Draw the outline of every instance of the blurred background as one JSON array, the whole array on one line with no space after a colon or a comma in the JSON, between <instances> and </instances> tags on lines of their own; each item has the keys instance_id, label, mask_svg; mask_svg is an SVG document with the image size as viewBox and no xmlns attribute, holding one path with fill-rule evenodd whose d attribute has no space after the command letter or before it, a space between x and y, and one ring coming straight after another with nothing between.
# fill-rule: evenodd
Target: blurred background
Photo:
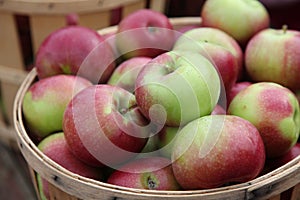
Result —
<instances>
[{"instance_id":1,"label":"blurred background","mask_svg":"<svg viewBox=\"0 0 300 200\"><path fill-rule=\"evenodd\" d=\"M35 51L39 43L34 42L37 38L41 41L46 34L45 27L54 27L65 26L64 22L55 22L58 20L64 19L63 16L51 15L51 11L55 9L55 5L49 1L46 15L42 14L43 10L35 11L40 7L18 7L17 1L12 0L8 1L2 0L0 3L0 100L0 199L7 200L36 199L35 193L27 167L27 165L19 151L14 138L14 131L12 115L14 96L27 71L33 67ZM108 26L118 24L125 12L130 12L143 7L157 10L165 14L169 17L200 16L201 8L206 0L143 0L139 5L126 10L121 5L113 7L109 10L109 17L99 14L95 14L95 8L89 17L88 8L82 15L92 28L99 29ZM300 0L260 0L266 7L270 13L271 21L271 27L276 28L281 28L283 24L288 25L289 29L293 29L300 30ZM105 0L98 1L99 6L105 5ZM91 21L102 24L98 26L91 24ZM42 32L40 37L38 31Z\"/></svg>"}]
</instances>

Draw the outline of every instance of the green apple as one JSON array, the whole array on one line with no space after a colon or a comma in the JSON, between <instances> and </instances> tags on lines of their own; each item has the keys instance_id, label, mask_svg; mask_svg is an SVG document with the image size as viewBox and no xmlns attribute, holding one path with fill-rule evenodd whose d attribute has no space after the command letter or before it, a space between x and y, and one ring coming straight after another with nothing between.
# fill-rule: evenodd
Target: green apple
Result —
<instances>
[{"instance_id":1,"label":"green apple","mask_svg":"<svg viewBox=\"0 0 300 200\"><path fill-rule=\"evenodd\" d=\"M209 115L197 119L189 123L180 130L176 135L171 158L173 171L176 179L183 189L193 189L214 188L219 187L232 182L239 183L249 181L258 176L264 166L265 160L265 150L263 141L257 129L248 121L240 117L229 115Z\"/></svg>"},{"instance_id":2,"label":"green apple","mask_svg":"<svg viewBox=\"0 0 300 200\"><path fill-rule=\"evenodd\" d=\"M225 31L226 33L230 35L243 46L246 45L250 38L260 31L270 26L270 17L268 12L264 5L260 1L256 0L206 0L202 8L201 15L203 26L212 27Z\"/></svg>"},{"instance_id":3,"label":"green apple","mask_svg":"<svg viewBox=\"0 0 300 200\"><path fill-rule=\"evenodd\" d=\"M300 122L299 104L295 95L287 88L275 83L269 82L260 82L258 83L254 83L242 90L234 97L229 106L228 113L234 115L239 116L251 122L259 131L264 141L266 152L268 158L281 156L287 152L297 141L299 136Z\"/></svg>"},{"instance_id":4,"label":"green apple","mask_svg":"<svg viewBox=\"0 0 300 200\"><path fill-rule=\"evenodd\" d=\"M250 78L254 81L264 81L275 82L287 87L293 90L299 90L300 88L300 31L292 30L287 30L286 27L281 30L279 29L267 29L260 32L253 37L249 42L246 48L245 55L245 62L246 70Z\"/></svg>"},{"instance_id":5,"label":"green apple","mask_svg":"<svg viewBox=\"0 0 300 200\"><path fill-rule=\"evenodd\" d=\"M220 79L216 70L212 63L204 57L196 53L170 51L155 58L144 66L137 77L135 93L137 104L144 116L155 123L170 126L181 126L201 116L210 114L217 103L220 95Z\"/></svg>"}]
</instances>

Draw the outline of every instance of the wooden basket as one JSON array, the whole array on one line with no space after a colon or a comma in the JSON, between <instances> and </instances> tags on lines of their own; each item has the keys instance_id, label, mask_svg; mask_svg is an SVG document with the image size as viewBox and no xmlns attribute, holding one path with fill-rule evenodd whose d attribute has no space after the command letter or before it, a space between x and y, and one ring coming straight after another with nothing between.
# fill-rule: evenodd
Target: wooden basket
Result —
<instances>
[{"instance_id":1,"label":"wooden basket","mask_svg":"<svg viewBox=\"0 0 300 200\"><path fill-rule=\"evenodd\" d=\"M17 138L19 147L31 170L33 184L38 191L36 179L36 172L50 183L49 188L51 199L63 200L92 199L110 200L117 199L162 199L195 200L202 199L207 200L232 199L236 200L245 199L267 199L278 200L283 199L288 195L290 200L300 200L300 156L281 167L273 171L248 182L214 189L186 191L162 191L144 190L121 187L97 181L77 175L65 169L54 162L42 153L33 142L28 135L24 126L22 111L22 100L27 90L34 81L36 77L36 71L34 68L25 79L18 91L14 104L14 122L17 133ZM194 25L200 23L200 18L175 18L170 20L176 28L186 25ZM117 27L110 27L98 31L101 33L109 33L115 31Z\"/></svg>"},{"instance_id":2,"label":"wooden basket","mask_svg":"<svg viewBox=\"0 0 300 200\"><path fill-rule=\"evenodd\" d=\"M0 141L11 146L15 146L15 131L13 127L13 102L18 89L28 72L25 61L28 56L28 51L34 51L29 53L35 54L38 48L47 35L53 31L65 25L65 15L69 13L77 13L79 17L79 24L97 30L111 25L111 20L114 9L121 9L121 14L120 19L135 11L142 8L146 8L148 0L58 0L53 1L51 0L2 0L0 3L0 74L0 101L3 105L0 109ZM22 35L20 32L20 28L16 22L17 16L22 16L28 18L30 27L29 34L31 40L26 45L26 51L22 50ZM162 12L164 11L165 0L151 0L148 6L152 9Z\"/></svg>"}]
</instances>

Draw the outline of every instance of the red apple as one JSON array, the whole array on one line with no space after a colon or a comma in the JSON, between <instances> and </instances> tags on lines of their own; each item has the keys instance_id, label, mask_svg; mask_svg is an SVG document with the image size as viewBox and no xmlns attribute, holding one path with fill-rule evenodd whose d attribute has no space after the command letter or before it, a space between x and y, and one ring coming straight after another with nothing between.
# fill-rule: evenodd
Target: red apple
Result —
<instances>
[{"instance_id":1,"label":"red apple","mask_svg":"<svg viewBox=\"0 0 300 200\"><path fill-rule=\"evenodd\" d=\"M233 37L237 41L243 46L245 46L249 40L251 38L258 32L270 26L270 18L269 14L267 10L262 3L257 0L206 0L202 8L201 14L202 22L203 26L212 27L222 30Z\"/></svg>"},{"instance_id":2,"label":"red apple","mask_svg":"<svg viewBox=\"0 0 300 200\"><path fill-rule=\"evenodd\" d=\"M38 138L43 138L48 135L54 132L62 131L62 125L63 115L68 103L73 97L75 95L82 90L92 85L91 82L84 78L78 77L71 75L65 75L61 74L42 79L32 84L26 93L23 100L22 108L25 120L30 133Z\"/></svg>"},{"instance_id":3,"label":"red apple","mask_svg":"<svg viewBox=\"0 0 300 200\"><path fill-rule=\"evenodd\" d=\"M128 163L122 166L114 172L111 175L106 182L116 185L127 187L140 189L157 190L179 190L180 188L173 174L170 160L166 158L160 157L151 157L145 158L135 160Z\"/></svg>"},{"instance_id":4,"label":"red apple","mask_svg":"<svg viewBox=\"0 0 300 200\"><path fill-rule=\"evenodd\" d=\"M263 141L257 129L248 121L236 116L228 115L209 115L197 119L189 123L178 132L175 139L172 155L172 167L176 179L183 189L191 189L214 188L222 186L229 183L236 183L249 181L257 177L264 167L265 159L265 151Z\"/></svg>"},{"instance_id":5,"label":"red apple","mask_svg":"<svg viewBox=\"0 0 300 200\"><path fill-rule=\"evenodd\" d=\"M271 158L280 156L286 153L298 140L300 127L300 114L298 101L293 92L292 92L287 88L275 83L269 82L260 82L258 83L254 83L242 90L234 97L229 106L228 113L230 114L239 116L251 122L259 131L264 141L267 157Z\"/></svg>"},{"instance_id":6,"label":"red apple","mask_svg":"<svg viewBox=\"0 0 300 200\"><path fill-rule=\"evenodd\" d=\"M278 83L293 90L299 90L300 88L300 31L294 30L286 30L284 27L283 30L275 29L267 29L260 32L253 37L249 42L246 49L245 54L245 62L246 70L250 78L254 81L259 82L263 81L274 82Z\"/></svg>"},{"instance_id":7,"label":"red apple","mask_svg":"<svg viewBox=\"0 0 300 200\"><path fill-rule=\"evenodd\" d=\"M122 57L129 58L139 56L155 57L158 55L171 49L174 43L175 37L175 32L171 23L167 16L159 12L153 10L147 9L141 9L134 12L125 17L118 25L118 28L116 36L116 45Z\"/></svg>"},{"instance_id":8,"label":"red apple","mask_svg":"<svg viewBox=\"0 0 300 200\"><path fill-rule=\"evenodd\" d=\"M217 104L213 110L211 114L212 115L225 115L226 113L226 111L221 105Z\"/></svg>"},{"instance_id":9,"label":"red apple","mask_svg":"<svg viewBox=\"0 0 300 200\"><path fill-rule=\"evenodd\" d=\"M114 61L115 59L111 48L109 45L95 30L80 26L67 26L52 32L41 44L36 55L35 65L37 69L38 77L43 78L59 74L69 74L78 75L86 78L94 83L103 83L107 81L114 69L115 65Z\"/></svg>"},{"instance_id":10,"label":"red apple","mask_svg":"<svg viewBox=\"0 0 300 200\"><path fill-rule=\"evenodd\" d=\"M84 163L75 157L70 151L65 139L63 131L61 132L52 134L45 138L38 144L38 148L48 157L59 165L72 172L85 177L97 180L103 180L103 175L102 171L98 168L92 167ZM45 199L50 199L50 197L47 180L44 179L38 175L37 178L38 183L41 196Z\"/></svg>"},{"instance_id":11,"label":"red apple","mask_svg":"<svg viewBox=\"0 0 300 200\"><path fill-rule=\"evenodd\" d=\"M111 85L114 85L122 88L130 92L134 93L136 79L138 74L145 64L149 62L152 59L149 57L133 57L121 63L114 71L107 83Z\"/></svg>"},{"instance_id":12,"label":"red apple","mask_svg":"<svg viewBox=\"0 0 300 200\"><path fill-rule=\"evenodd\" d=\"M68 105L64 114L63 123L63 128L67 142L75 156L87 163L94 166L105 166L113 167L134 157L137 153L141 152L146 143L150 132L147 127L144 127L148 122L140 113L133 94L119 87L103 84L99 84L87 88L75 96Z\"/></svg>"}]
</instances>

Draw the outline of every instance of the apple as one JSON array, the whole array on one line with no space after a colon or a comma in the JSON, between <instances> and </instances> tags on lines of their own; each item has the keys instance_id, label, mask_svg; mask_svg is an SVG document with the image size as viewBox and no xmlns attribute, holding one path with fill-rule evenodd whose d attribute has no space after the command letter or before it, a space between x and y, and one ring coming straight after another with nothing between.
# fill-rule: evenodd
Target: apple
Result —
<instances>
[{"instance_id":1,"label":"apple","mask_svg":"<svg viewBox=\"0 0 300 200\"><path fill-rule=\"evenodd\" d=\"M211 62L203 56L197 53L171 51L162 54L153 59L145 65L138 75L135 87L135 95L137 103L143 115L155 124L171 126L180 126L185 124L194 119L211 113L218 101L220 93L220 80L217 71Z\"/></svg>"},{"instance_id":2,"label":"apple","mask_svg":"<svg viewBox=\"0 0 300 200\"><path fill-rule=\"evenodd\" d=\"M149 123L140 112L136 104L135 96L131 93L119 87L105 84L100 84L89 87L83 90L72 98L65 111L63 121L63 130L65 134L66 140L73 154L84 162L93 166L108 166L112 168L136 156L144 148L150 133L149 126L145 126Z\"/></svg>"},{"instance_id":3,"label":"apple","mask_svg":"<svg viewBox=\"0 0 300 200\"><path fill-rule=\"evenodd\" d=\"M245 46L249 40L251 38L260 31L264 29L269 28L270 24L270 17L268 12L264 5L260 1L256 0L206 0L203 6L201 11L202 25L208 27L213 27L222 30L233 37L240 45Z\"/></svg>"},{"instance_id":4,"label":"apple","mask_svg":"<svg viewBox=\"0 0 300 200\"><path fill-rule=\"evenodd\" d=\"M84 78L71 75L60 74L42 79L39 80L32 85L30 87L26 92L23 100L22 109L27 126L31 134L38 138L43 138L48 135L52 133L57 132L62 130L62 123L64 111L72 97L82 90L92 85L90 81Z\"/></svg>"},{"instance_id":5,"label":"apple","mask_svg":"<svg viewBox=\"0 0 300 200\"><path fill-rule=\"evenodd\" d=\"M278 83L293 90L297 90L300 89L300 57L297 55L300 55L300 31L283 29L271 29L271 28L262 31L255 35L249 42L246 48L245 55L245 64L246 70L249 76L253 81L260 82L265 81Z\"/></svg>"},{"instance_id":6,"label":"apple","mask_svg":"<svg viewBox=\"0 0 300 200\"><path fill-rule=\"evenodd\" d=\"M271 159L267 160L266 164L269 168L270 170L274 170L279 167L280 167L296 158L296 157L300 156L300 143L296 143L288 152L281 156L277 158L273 159Z\"/></svg>"},{"instance_id":7,"label":"apple","mask_svg":"<svg viewBox=\"0 0 300 200\"><path fill-rule=\"evenodd\" d=\"M239 70L238 71L239 77L242 72L243 66L243 52L236 40L229 35L223 31L219 29L208 27L201 27L199 28L195 28L184 33L178 39L174 45L173 49L175 49L182 45L187 46L185 45L189 44L194 47L191 48L195 48L195 47L199 49L200 48L195 46L197 45L192 43L191 41L202 42L201 44L203 44L203 42L214 44L221 46L227 49L233 54L236 59L237 64Z\"/></svg>"},{"instance_id":8,"label":"apple","mask_svg":"<svg viewBox=\"0 0 300 200\"><path fill-rule=\"evenodd\" d=\"M225 107L224 109L221 105L217 104L213 110L211 114L212 115L225 115L226 113Z\"/></svg>"},{"instance_id":9,"label":"apple","mask_svg":"<svg viewBox=\"0 0 300 200\"><path fill-rule=\"evenodd\" d=\"M252 84L252 82L246 81L241 81L243 82L239 82L235 83L231 89L227 98L227 101L228 105L229 105L233 98L241 91Z\"/></svg>"},{"instance_id":10,"label":"apple","mask_svg":"<svg viewBox=\"0 0 300 200\"><path fill-rule=\"evenodd\" d=\"M155 57L160 54L167 51L171 50L175 40L175 32L171 23L167 16L160 12L149 9L140 9L124 17L118 25L118 29L116 35L116 46L120 53L120 55L126 59L139 56Z\"/></svg>"},{"instance_id":11,"label":"apple","mask_svg":"<svg viewBox=\"0 0 300 200\"><path fill-rule=\"evenodd\" d=\"M257 177L264 167L265 159L265 151L263 141L257 129L248 121L239 117L231 115L209 115L197 119L189 123L180 130L176 136L171 157L174 176L183 189L190 190L194 189L213 188L219 187L231 183L247 182Z\"/></svg>"},{"instance_id":12,"label":"apple","mask_svg":"<svg viewBox=\"0 0 300 200\"><path fill-rule=\"evenodd\" d=\"M287 88L276 83L268 82L260 82L258 83L254 83L242 90L234 97L229 106L228 113L234 115L239 116L251 122L259 131L264 141L267 157L270 158L278 157L286 153L297 141L299 136L300 122L299 104L294 94Z\"/></svg>"},{"instance_id":13,"label":"apple","mask_svg":"<svg viewBox=\"0 0 300 200\"><path fill-rule=\"evenodd\" d=\"M63 132L58 132L50 135L43 139L38 145L39 150L45 154L48 157L59 165L72 172L82 176L96 180L103 180L103 174L101 169L89 166L84 163L75 157L70 151L65 139ZM50 199L50 196L48 188L48 181L39 176L38 175L37 179L39 186L40 193L42 194L41 196L47 199Z\"/></svg>"},{"instance_id":14,"label":"apple","mask_svg":"<svg viewBox=\"0 0 300 200\"><path fill-rule=\"evenodd\" d=\"M237 81L239 70L240 70L237 63L236 59L232 53L227 49L219 45L214 44L212 43L199 41L195 42L189 38L184 38L187 36L183 35L175 42L173 50L179 50L192 51L200 54L204 56L212 62L216 68L219 73L222 82L224 86L225 92L228 94L232 87L235 83Z\"/></svg>"},{"instance_id":15,"label":"apple","mask_svg":"<svg viewBox=\"0 0 300 200\"><path fill-rule=\"evenodd\" d=\"M117 67L112 74L107 83L108 84L110 85L114 85L122 88L132 93L134 93L134 89L136 80L138 74L145 64L149 62L152 58L148 57L134 57L127 60L126 60L119 65Z\"/></svg>"},{"instance_id":16,"label":"apple","mask_svg":"<svg viewBox=\"0 0 300 200\"><path fill-rule=\"evenodd\" d=\"M49 190L48 185L49 184L46 180L41 178L41 177L37 172L36 177L36 179L37 183L39 196L41 200L49 200L50 198Z\"/></svg>"},{"instance_id":17,"label":"apple","mask_svg":"<svg viewBox=\"0 0 300 200\"><path fill-rule=\"evenodd\" d=\"M66 25L70 26L73 25L78 25L79 23L79 17L77 13L70 13L66 15Z\"/></svg>"},{"instance_id":18,"label":"apple","mask_svg":"<svg viewBox=\"0 0 300 200\"><path fill-rule=\"evenodd\" d=\"M179 127L176 127L164 126L162 130L158 133L158 146L160 155L169 159L171 159L171 156L173 147L174 139L176 135L179 130Z\"/></svg>"},{"instance_id":19,"label":"apple","mask_svg":"<svg viewBox=\"0 0 300 200\"><path fill-rule=\"evenodd\" d=\"M171 163L170 159L165 158L161 157L151 157L147 158L143 158L132 161L122 166L114 172L110 176L107 181L108 183L121 186L132 188L152 190L179 190L180 188L173 174Z\"/></svg>"},{"instance_id":20,"label":"apple","mask_svg":"<svg viewBox=\"0 0 300 200\"><path fill-rule=\"evenodd\" d=\"M94 83L102 83L106 82L115 68L114 55L110 46L95 30L77 25L78 26L68 26L55 30L46 37L40 46L36 54L35 65L37 70L37 74L40 79L43 78L59 74L67 74L78 75L88 79L89 80Z\"/></svg>"}]
</instances>

